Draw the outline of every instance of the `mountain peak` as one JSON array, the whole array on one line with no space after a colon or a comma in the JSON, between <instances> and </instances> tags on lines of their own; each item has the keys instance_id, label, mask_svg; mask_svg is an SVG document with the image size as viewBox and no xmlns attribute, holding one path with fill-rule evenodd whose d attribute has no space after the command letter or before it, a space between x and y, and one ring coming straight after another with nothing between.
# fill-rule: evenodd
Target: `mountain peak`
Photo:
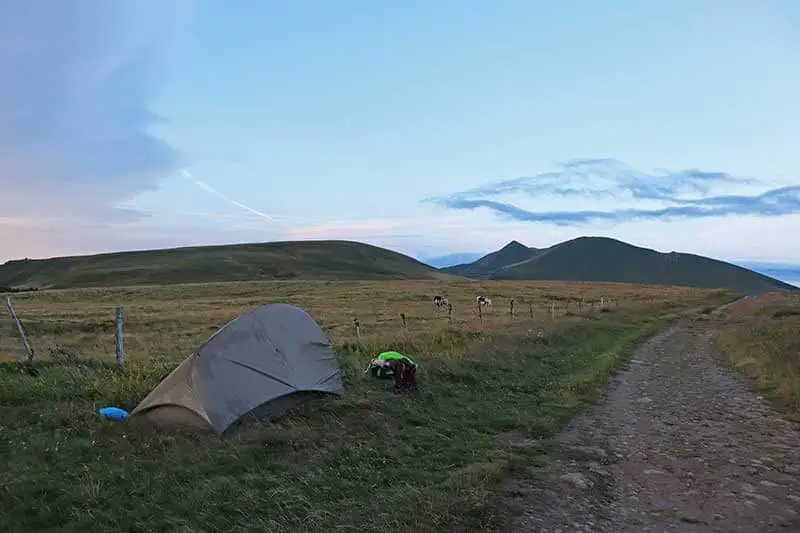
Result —
<instances>
[{"instance_id":1,"label":"mountain peak","mask_svg":"<svg viewBox=\"0 0 800 533\"><path fill-rule=\"evenodd\" d=\"M518 241L514 240L512 240L502 248L501 247L501 251L507 251L519 249L524 250L528 250L529 248Z\"/></svg>"},{"instance_id":2,"label":"mountain peak","mask_svg":"<svg viewBox=\"0 0 800 533\"><path fill-rule=\"evenodd\" d=\"M701 256L677 253L664 255L655 250L641 247L613 238L601 236L582 236L541 249L529 248L516 241L511 241L501 249L487 255L475 262L446 270L447 273L480 279L509 280L536 280L633 283L655 285L675 285L702 288L724 288L747 294L796 289L790 285L773 278L727 263Z\"/></svg>"}]
</instances>

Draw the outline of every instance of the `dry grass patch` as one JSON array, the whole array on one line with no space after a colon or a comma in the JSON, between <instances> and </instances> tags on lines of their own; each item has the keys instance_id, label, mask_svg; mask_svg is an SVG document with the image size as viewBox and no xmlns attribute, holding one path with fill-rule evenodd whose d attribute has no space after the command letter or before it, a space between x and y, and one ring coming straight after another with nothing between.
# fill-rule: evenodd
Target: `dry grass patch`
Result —
<instances>
[{"instance_id":1,"label":"dry grass patch","mask_svg":"<svg viewBox=\"0 0 800 533\"><path fill-rule=\"evenodd\" d=\"M800 300L797 296L778 293L773 293L757 299L751 299L733 306L726 316L727 326L718 339L718 345L729 361L746 376L760 391L793 420L800 422Z\"/></svg>"}]
</instances>

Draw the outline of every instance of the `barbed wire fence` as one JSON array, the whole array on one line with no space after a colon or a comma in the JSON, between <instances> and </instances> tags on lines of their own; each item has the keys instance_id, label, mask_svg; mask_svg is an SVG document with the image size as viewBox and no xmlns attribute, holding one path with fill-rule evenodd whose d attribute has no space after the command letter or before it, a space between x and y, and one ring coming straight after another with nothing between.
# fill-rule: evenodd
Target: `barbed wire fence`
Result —
<instances>
[{"instance_id":1,"label":"barbed wire fence","mask_svg":"<svg viewBox=\"0 0 800 533\"><path fill-rule=\"evenodd\" d=\"M546 321L555 323L565 316L589 316L596 312L604 312L619 305L618 300L605 296L592 298L546 295L542 297L529 297L521 296L507 299L507 310L498 307L499 303L492 305L482 305L478 303L470 308L466 315L462 316L453 304L448 304L445 309L436 308L432 309L433 316L425 319L443 320L442 327L454 329L476 326L482 331L493 325L498 326ZM35 341L28 332L25 326L25 317L20 315L14 305L13 294L2 294L7 325L1 329L7 331L4 342L0 343L0 352L20 353L21 357L16 358L24 372L34 374L34 367L36 359ZM124 306L120 303L109 320L113 326L113 349L109 348L109 354L113 354L115 365L120 370L124 368L126 363L125 338L125 317ZM407 333L414 329L414 321L411 314L404 310L396 314L399 318L398 329ZM353 317L353 338L359 345L365 339L365 333L362 323L363 317ZM372 325L367 316L367 330ZM13 338L16 338L16 347L12 347Z\"/></svg>"}]
</instances>

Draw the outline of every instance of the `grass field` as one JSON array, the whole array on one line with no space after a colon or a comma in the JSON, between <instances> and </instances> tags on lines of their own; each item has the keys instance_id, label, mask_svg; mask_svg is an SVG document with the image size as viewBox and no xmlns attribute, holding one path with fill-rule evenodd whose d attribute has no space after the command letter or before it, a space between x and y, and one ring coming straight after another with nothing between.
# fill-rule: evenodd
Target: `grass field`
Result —
<instances>
[{"instance_id":1,"label":"grass field","mask_svg":"<svg viewBox=\"0 0 800 533\"><path fill-rule=\"evenodd\" d=\"M800 422L800 300L794 295L773 294L736 307L727 316L728 326L718 338L718 344L730 363L750 379L755 387L793 420Z\"/></svg>"},{"instance_id":2,"label":"grass field","mask_svg":"<svg viewBox=\"0 0 800 533\"><path fill-rule=\"evenodd\" d=\"M9 318L0 324L0 444L0 506L4 532L181 531L340 531L345 532L483 530L504 520L496 511L498 482L542 457L542 448L518 446L518 439L548 439L595 393L635 346L681 313L705 313L736 296L730 293L676 288L549 283L408 281L404 282L266 282L33 292L14 295L15 306L37 351L38 377L22 375L15 364L22 350ZM337 346L347 391L343 398L326 401L268 426L250 426L220 438L192 435L143 433L98 418L96 408L115 404L130 409L170 370L212 332L230 319L261 304L279 301L300 305L318 320ZM364 376L363 370L374 353L393 347L413 356L420 365L420 394L395 396L387 383ZM114 370L113 316L117 303L125 304L128 365L122 373ZM476 294L486 294L494 300L493 310L482 325L472 307ZM448 296L455 308L453 324L432 309L433 294ZM578 312L576 299L612 301L609 308ZM363 337L359 343L354 335L353 318L360 319ZM516 298L518 317L510 318L508 301ZM552 301L557 302L555 321L550 317ZM407 328L401 327L400 313L406 313Z\"/></svg>"}]
</instances>

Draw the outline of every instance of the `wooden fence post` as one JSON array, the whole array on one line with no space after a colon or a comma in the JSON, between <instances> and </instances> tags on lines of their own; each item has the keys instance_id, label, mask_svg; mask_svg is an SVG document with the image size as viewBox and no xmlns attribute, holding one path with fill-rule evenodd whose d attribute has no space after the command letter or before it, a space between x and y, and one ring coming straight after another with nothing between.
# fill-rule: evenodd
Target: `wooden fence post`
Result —
<instances>
[{"instance_id":1,"label":"wooden fence post","mask_svg":"<svg viewBox=\"0 0 800 533\"><path fill-rule=\"evenodd\" d=\"M123 306L119 305L116 310L115 323L115 336L116 358L116 363L118 368L121 369L124 367L125 352L124 354L124 315Z\"/></svg>"},{"instance_id":2,"label":"wooden fence post","mask_svg":"<svg viewBox=\"0 0 800 533\"><path fill-rule=\"evenodd\" d=\"M25 353L25 364L31 366L34 355L34 351L25 332L24 328L15 311L12 304L10 295L7 295L5 300L6 306L11 316L15 323L21 339Z\"/></svg>"},{"instance_id":3,"label":"wooden fence post","mask_svg":"<svg viewBox=\"0 0 800 533\"><path fill-rule=\"evenodd\" d=\"M482 325L484 322L483 306L482 306L479 301L477 305L478 306L478 310L479 318Z\"/></svg>"},{"instance_id":4,"label":"wooden fence post","mask_svg":"<svg viewBox=\"0 0 800 533\"><path fill-rule=\"evenodd\" d=\"M353 320L354 325L354 329L357 339L359 340L361 339L360 324L359 320L355 317Z\"/></svg>"},{"instance_id":5,"label":"wooden fence post","mask_svg":"<svg viewBox=\"0 0 800 533\"><path fill-rule=\"evenodd\" d=\"M453 306L452 304L448 304L448 320L450 324L452 324L452 320Z\"/></svg>"},{"instance_id":6,"label":"wooden fence post","mask_svg":"<svg viewBox=\"0 0 800 533\"><path fill-rule=\"evenodd\" d=\"M510 317L513 322L514 319L514 305L515 303L513 299L510 302Z\"/></svg>"},{"instance_id":7,"label":"wooden fence post","mask_svg":"<svg viewBox=\"0 0 800 533\"><path fill-rule=\"evenodd\" d=\"M535 319L535 315L533 303L531 302L529 302L529 307L531 321Z\"/></svg>"},{"instance_id":8,"label":"wooden fence post","mask_svg":"<svg viewBox=\"0 0 800 533\"><path fill-rule=\"evenodd\" d=\"M401 312L400 315L402 322L403 328L405 328L407 327L406 316L404 312Z\"/></svg>"}]
</instances>

